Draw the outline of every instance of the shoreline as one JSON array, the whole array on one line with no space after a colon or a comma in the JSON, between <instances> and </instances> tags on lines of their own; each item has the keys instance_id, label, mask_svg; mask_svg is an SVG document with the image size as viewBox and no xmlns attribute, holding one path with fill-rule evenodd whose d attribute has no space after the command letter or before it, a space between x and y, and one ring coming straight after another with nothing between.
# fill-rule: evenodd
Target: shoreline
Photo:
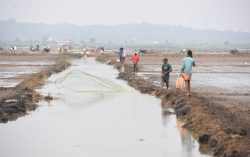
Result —
<instances>
[{"instance_id":1,"label":"shoreline","mask_svg":"<svg viewBox=\"0 0 250 157\"><path fill-rule=\"evenodd\" d=\"M169 107L173 108L176 114L178 119L181 119L184 123L183 127L187 129L196 135L197 139L201 145L206 145L212 153L213 156L233 156L237 157L250 155L249 144L250 146L249 133L248 128L244 128L245 123L238 125L236 120L231 121L236 115L231 114L228 109L218 104L206 97L198 94L193 95L188 99L183 92L179 93L174 89L167 90L163 90L163 89L138 76L133 74L132 65L125 63L124 66L125 71L119 73L118 79L122 79L127 81L129 85L140 91L142 93L153 95L161 99L164 108L168 108ZM122 65L112 58L112 55L101 55L96 58L96 60L112 65L119 70Z\"/></svg>"}]
</instances>

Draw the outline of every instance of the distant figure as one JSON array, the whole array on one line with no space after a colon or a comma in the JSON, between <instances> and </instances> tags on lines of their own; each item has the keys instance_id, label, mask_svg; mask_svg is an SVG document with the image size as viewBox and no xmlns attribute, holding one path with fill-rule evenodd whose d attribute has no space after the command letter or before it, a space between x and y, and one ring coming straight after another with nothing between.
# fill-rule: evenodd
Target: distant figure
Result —
<instances>
[{"instance_id":1,"label":"distant figure","mask_svg":"<svg viewBox=\"0 0 250 157\"><path fill-rule=\"evenodd\" d=\"M32 43L30 46L30 52L33 52L34 50Z\"/></svg>"},{"instance_id":2,"label":"distant figure","mask_svg":"<svg viewBox=\"0 0 250 157\"><path fill-rule=\"evenodd\" d=\"M50 51L50 47L49 46L45 46L44 44L44 48L43 51L49 53Z\"/></svg>"},{"instance_id":3,"label":"distant figure","mask_svg":"<svg viewBox=\"0 0 250 157\"><path fill-rule=\"evenodd\" d=\"M85 48L83 48L83 51L84 59L88 58L87 57L87 49Z\"/></svg>"},{"instance_id":4,"label":"distant figure","mask_svg":"<svg viewBox=\"0 0 250 157\"><path fill-rule=\"evenodd\" d=\"M167 89L169 88L169 79L170 73L172 70L172 68L170 64L168 64L168 59L166 58L163 59L162 72L161 70L162 76L162 87L163 87L165 82Z\"/></svg>"},{"instance_id":5,"label":"distant figure","mask_svg":"<svg viewBox=\"0 0 250 157\"><path fill-rule=\"evenodd\" d=\"M100 47L98 48L101 55L102 54L104 53L104 47Z\"/></svg>"},{"instance_id":6,"label":"distant figure","mask_svg":"<svg viewBox=\"0 0 250 157\"><path fill-rule=\"evenodd\" d=\"M9 49L13 52L14 51L14 47L12 47Z\"/></svg>"},{"instance_id":7,"label":"distant figure","mask_svg":"<svg viewBox=\"0 0 250 157\"><path fill-rule=\"evenodd\" d=\"M230 50L231 55L232 54L236 54L239 53L239 49L237 48L235 49Z\"/></svg>"},{"instance_id":8,"label":"distant figure","mask_svg":"<svg viewBox=\"0 0 250 157\"><path fill-rule=\"evenodd\" d=\"M119 50L119 58L121 63L123 63L125 60L125 55L124 48L122 46Z\"/></svg>"},{"instance_id":9,"label":"distant figure","mask_svg":"<svg viewBox=\"0 0 250 157\"><path fill-rule=\"evenodd\" d=\"M15 46L13 47L12 47L9 49L13 52L17 51L17 47Z\"/></svg>"},{"instance_id":10,"label":"distant figure","mask_svg":"<svg viewBox=\"0 0 250 157\"><path fill-rule=\"evenodd\" d=\"M39 45L36 45L36 51L39 51Z\"/></svg>"},{"instance_id":11,"label":"distant figure","mask_svg":"<svg viewBox=\"0 0 250 157\"><path fill-rule=\"evenodd\" d=\"M190 84L192 73L192 67L195 66L195 60L193 59L192 52L193 51L189 50L187 52L187 57L183 58L182 62L181 75L185 81L186 89L187 96L191 96L190 87L191 89Z\"/></svg>"},{"instance_id":12,"label":"distant figure","mask_svg":"<svg viewBox=\"0 0 250 157\"><path fill-rule=\"evenodd\" d=\"M138 72L138 68L139 56L138 57L137 53L133 53L135 54L132 56L133 65L134 69L134 73Z\"/></svg>"},{"instance_id":13,"label":"distant figure","mask_svg":"<svg viewBox=\"0 0 250 157\"><path fill-rule=\"evenodd\" d=\"M72 49L72 48L71 44L70 43L68 47L69 51L70 53Z\"/></svg>"}]
</instances>

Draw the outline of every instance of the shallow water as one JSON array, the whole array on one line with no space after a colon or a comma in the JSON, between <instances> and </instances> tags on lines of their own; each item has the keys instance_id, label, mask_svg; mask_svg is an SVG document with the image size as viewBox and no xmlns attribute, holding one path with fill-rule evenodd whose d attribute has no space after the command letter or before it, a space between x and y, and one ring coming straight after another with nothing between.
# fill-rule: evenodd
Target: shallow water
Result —
<instances>
[{"instance_id":1,"label":"shallow water","mask_svg":"<svg viewBox=\"0 0 250 157\"><path fill-rule=\"evenodd\" d=\"M15 66L15 62L12 62L12 65L3 65L1 61L0 66L0 87L14 87L22 81L28 75L39 72L43 67L40 62L36 63L29 62L30 64L29 66L21 65L17 61ZM37 64L39 65L34 65ZM7 63L9 63L8 61Z\"/></svg>"},{"instance_id":2,"label":"shallow water","mask_svg":"<svg viewBox=\"0 0 250 157\"><path fill-rule=\"evenodd\" d=\"M201 65L197 65L197 66L193 68L194 74L193 72L191 84L192 84L193 91L201 93L232 93L245 94L250 93L250 66L248 65L231 65L215 66ZM141 68L140 75L148 79L154 75L156 83L156 85L160 85L161 78L160 75L161 65L142 65ZM173 71L171 72L170 83L173 87L175 84L175 80L180 74L181 65L172 65L172 67Z\"/></svg>"},{"instance_id":3,"label":"shallow water","mask_svg":"<svg viewBox=\"0 0 250 157\"><path fill-rule=\"evenodd\" d=\"M23 79L11 79L7 78L9 79L0 79L0 87L6 87L4 88L14 87L19 84L22 80Z\"/></svg>"},{"instance_id":4,"label":"shallow water","mask_svg":"<svg viewBox=\"0 0 250 157\"><path fill-rule=\"evenodd\" d=\"M12 60L8 61L0 60L0 87L6 87L4 88L14 87L23 81L24 77L25 77L28 75L39 72L44 66L48 67L56 64L55 63L54 61L22 61Z\"/></svg>"},{"instance_id":5,"label":"shallow water","mask_svg":"<svg viewBox=\"0 0 250 157\"><path fill-rule=\"evenodd\" d=\"M38 66L51 65L55 65L55 62L53 61L34 61L36 62L32 61L19 61L19 62L15 60L16 61L2 61L1 60L0 65L20 65L24 66L23 65L31 66L40 65Z\"/></svg>"},{"instance_id":6,"label":"shallow water","mask_svg":"<svg viewBox=\"0 0 250 157\"><path fill-rule=\"evenodd\" d=\"M155 157L176 156L187 157L204 156L199 151L199 145L192 137L189 133L181 128L181 124L174 115L164 115L161 108L161 104L160 100L152 96L141 94L130 87L123 81L116 79L117 75L117 71L110 66L98 63L91 59L86 61L80 60L74 60L72 67L58 74L53 75L49 78L49 82L40 92L52 95L57 98L50 102L40 102L37 110L32 112L28 115L17 120L6 124L0 124L0 156L7 157L17 156L22 157L66 156L109 157Z\"/></svg>"}]
</instances>

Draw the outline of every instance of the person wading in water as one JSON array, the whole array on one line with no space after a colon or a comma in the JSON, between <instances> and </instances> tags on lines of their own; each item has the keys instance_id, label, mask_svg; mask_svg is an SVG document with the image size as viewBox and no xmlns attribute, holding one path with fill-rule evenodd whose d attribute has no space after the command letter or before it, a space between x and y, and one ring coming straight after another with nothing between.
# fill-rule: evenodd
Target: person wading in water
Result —
<instances>
[{"instance_id":1,"label":"person wading in water","mask_svg":"<svg viewBox=\"0 0 250 157\"><path fill-rule=\"evenodd\" d=\"M192 73L192 69L193 65L195 68L195 60L193 59L192 52L193 51L189 50L187 52L187 57L183 58L182 62L181 75L185 81L186 88L186 92L187 96L191 96L190 87L191 89L190 80L191 82Z\"/></svg>"}]
</instances>

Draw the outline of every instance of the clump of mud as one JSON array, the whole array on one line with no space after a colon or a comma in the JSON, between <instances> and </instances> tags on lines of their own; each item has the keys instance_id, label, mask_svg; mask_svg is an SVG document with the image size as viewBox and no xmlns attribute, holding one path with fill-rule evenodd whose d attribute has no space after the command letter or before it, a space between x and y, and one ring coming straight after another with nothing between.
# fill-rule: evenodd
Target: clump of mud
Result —
<instances>
[{"instance_id":1,"label":"clump of mud","mask_svg":"<svg viewBox=\"0 0 250 157\"><path fill-rule=\"evenodd\" d=\"M44 96L44 98L46 101L50 101L54 99L53 98L50 94L50 92L48 95Z\"/></svg>"},{"instance_id":2,"label":"clump of mud","mask_svg":"<svg viewBox=\"0 0 250 157\"><path fill-rule=\"evenodd\" d=\"M29 110L33 110L37 107L34 103L37 96L36 93L28 89L21 89L17 88L19 89L13 89L13 93L12 93L4 98L3 97L0 101L0 122L6 122L9 120L13 120L22 115L25 115L26 111Z\"/></svg>"}]
</instances>

